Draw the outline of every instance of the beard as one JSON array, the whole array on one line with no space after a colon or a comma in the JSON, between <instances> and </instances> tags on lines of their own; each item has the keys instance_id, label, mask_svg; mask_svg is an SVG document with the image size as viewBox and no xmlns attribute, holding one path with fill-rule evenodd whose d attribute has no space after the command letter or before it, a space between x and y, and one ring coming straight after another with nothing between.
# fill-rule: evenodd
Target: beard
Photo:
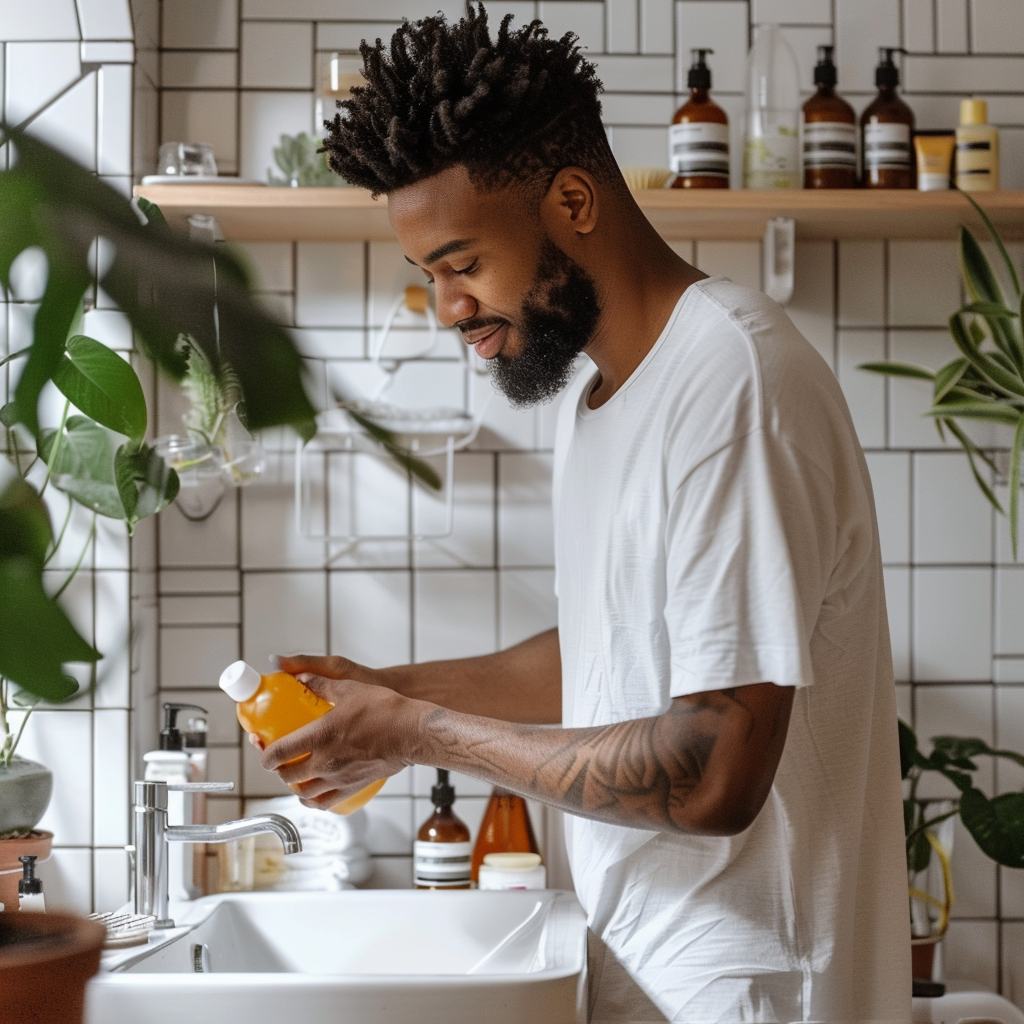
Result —
<instances>
[{"instance_id":1,"label":"beard","mask_svg":"<svg viewBox=\"0 0 1024 1024\"><path fill-rule=\"evenodd\" d=\"M522 351L516 356L496 355L491 364L493 381L515 408L524 408L551 400L568 384L573 375L576 359L592 338L599 320L601 310L594 281L579 264L546 237L542 244L536 275L513 327L522 340Z\"/></svg>"}]
</instances>

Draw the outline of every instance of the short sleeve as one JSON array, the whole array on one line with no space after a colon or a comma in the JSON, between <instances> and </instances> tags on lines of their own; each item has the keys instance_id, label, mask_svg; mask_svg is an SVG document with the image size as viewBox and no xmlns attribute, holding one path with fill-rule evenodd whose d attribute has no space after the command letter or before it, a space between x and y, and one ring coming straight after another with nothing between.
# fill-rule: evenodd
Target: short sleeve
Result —
<instances>
[{"instance_id":1,"label":"short sleeve","mask_svg":"<svg viewBox=\"0 0 1024 1024\"><path fill-rule=\"evenodd\" d=\"M666 622L671 648L671 697L768 681L780 686L804 687L814 683L810 642L824 599L835 558L837 518L833 485L827 473L785 441L757 428L696 465L672 495L666 525Z\"/></svg>"}]
</instances>

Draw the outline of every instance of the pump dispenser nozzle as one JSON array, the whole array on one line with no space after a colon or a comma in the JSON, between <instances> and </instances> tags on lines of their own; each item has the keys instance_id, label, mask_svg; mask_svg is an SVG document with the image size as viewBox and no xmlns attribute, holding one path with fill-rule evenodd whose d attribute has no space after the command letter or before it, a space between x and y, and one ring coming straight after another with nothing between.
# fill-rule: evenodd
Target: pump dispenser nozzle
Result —
<instances>
[{"instance_id":1,"label":"pump dispenser nozzle","mask_svg":"<svg viewBox=\"0 0 1024 1024\"><path fill-rule=\"evenodd\" d=\"M715 53L712 49L691 49L691 56L692 63L688 73L688 79L687 84L689 89L710 89L712 83L710 70L705 61L706 55Z\"/></svg>"},{"instance_id":2,"label":"pump dispenser nozzle","mask_svg":"<svg viewBox=\"0 0 1024 1024\"><path fill-rule=\"evenodd\" d=\"M814 85L836 86L837 82L837 70L833 60L834 47L830 45L817 46L817 63L814 70Z\"/></svg>"},{"instance_id":3,"label":"pump dispenser nozzle","mask_svg":"<svg viewBox=\"0 0 1024 1024\"><path fill-rule=\"evenodd\" d=\"M19 910L24 911L45 912L45 904L41 879L35 876L36 855L23 855L18 858L23 867L23 877L18 881Z\"/></svg>"},{"instance_id":4,"label":"pump dispenser nozzle","mask_svg":"<svg viewBox=\"0 0 1024 1024\"><path fill-rule=\"evenodd\" d=\"M183 749L182 735L177 726L177 717L179 712L183 710L195 710L207 714L206 709L192 704L167 702L163 704L164 718L164 725L160 735L160 750L178 751Z\"/></svg>"},{"instance_id":5,"label":"pump dispenser nozzle","mask_svg":"<svg viewBox=\"0 0 1024 1024\"><path fill-rule=\"evenodd\" d=\"M875 85L882 87L890 87L895 88L899 83L899 71L893 59L893 54L907 52L903 47L879 47L879 62L875 74Z\"/></svg>"},{"instance_id":6,"label":"pump dispenser nozzle","mask_svg":"<svg viewBox=\"0 0 1024 1024\"><path fill-rule=\"evenodd\" d=\"M437 769L437 783L431 788L431 798L435 807L451 807L455 801L455 791L449 781L449 774L448 770L442 769Z\"/></svg>"}]
</instances>

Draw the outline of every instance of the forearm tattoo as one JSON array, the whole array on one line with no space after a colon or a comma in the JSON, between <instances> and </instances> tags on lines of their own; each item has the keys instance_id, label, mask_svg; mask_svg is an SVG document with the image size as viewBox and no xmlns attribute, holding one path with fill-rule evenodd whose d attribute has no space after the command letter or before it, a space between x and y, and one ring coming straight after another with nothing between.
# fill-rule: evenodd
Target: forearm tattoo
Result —
<instances>
[{"instance_id":1,"label":"forearm tattoo","mask_svg":"<svg viewBox=\"0 0 1024 1024\"><path fill-rule=\"evenodd\" d=\"M495 728L495 723L439 709L429 712L422 724L437 763L491 780L497 784L589 818L662 831L691 830L688 805L705 778L712 755L727 732L727 742L748 740L754 729L753 715L733 688L673 701L668 711L660 716L593 728L549 730L513 725Z\"/></svg>"}]
</instances>

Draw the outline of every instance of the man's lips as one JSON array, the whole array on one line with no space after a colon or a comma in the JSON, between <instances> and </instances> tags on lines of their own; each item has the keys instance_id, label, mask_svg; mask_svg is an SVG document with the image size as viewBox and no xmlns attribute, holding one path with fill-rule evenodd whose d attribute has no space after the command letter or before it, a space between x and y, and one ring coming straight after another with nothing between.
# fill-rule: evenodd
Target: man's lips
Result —
<instances>
[{"instance_id":1,"label":"man's lips","mask_svg":"<svg viewBox=\"0 0 1024 1024\"><path fill-rule=\"evenodd\" d=\"M484 359L492 358L499 351L503 344L507 333L508 323L502 322L484 327L477 330L465 333L463 337L467 344L474 346L478 355Z\"/></svg>"}]
</instances>

